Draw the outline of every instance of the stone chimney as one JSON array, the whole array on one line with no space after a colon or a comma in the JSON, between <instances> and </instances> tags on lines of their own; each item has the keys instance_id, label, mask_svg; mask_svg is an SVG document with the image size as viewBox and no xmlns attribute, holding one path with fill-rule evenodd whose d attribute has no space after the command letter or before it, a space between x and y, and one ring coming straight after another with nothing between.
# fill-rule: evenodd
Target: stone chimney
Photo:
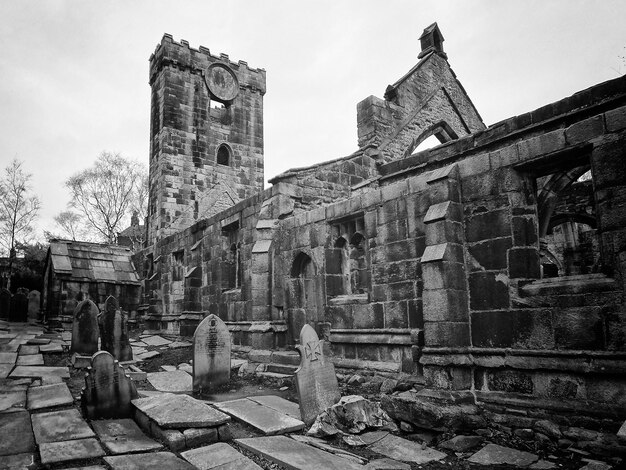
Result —
<instances>
[{"instance_id":1,"label":"stone chimney","mask_svg":"<svg viewBox=\"0 0 626 470\"><path fill-rule=\"evenodd\" d=\"M420 59L431 52L437 53L447 59L447 56L443 49L443 43L444 39L436 22L425 28L420 38L421 50L417 58Z\"/></svg>"}]
</instances>

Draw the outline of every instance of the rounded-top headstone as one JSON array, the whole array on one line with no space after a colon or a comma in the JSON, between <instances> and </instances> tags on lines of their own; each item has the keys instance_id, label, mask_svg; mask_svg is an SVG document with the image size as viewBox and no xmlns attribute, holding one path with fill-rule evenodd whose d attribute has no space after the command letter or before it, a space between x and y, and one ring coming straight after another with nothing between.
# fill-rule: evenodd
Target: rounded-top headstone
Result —
<instances>
[{"instance_id":1,"label":"rounded-top headstone","mask_svg":"<svg viewBox=\"0 0 626 470\"><path fill-rule=\"evenodd\" d=\"M210 391L230 381L231 338L227 326L218 316L211 314L204 319L198 326L194 334L193 386L194 391Z\"/></svg>"},{"instance_id":2,"label":"rounded-top headstone","mask_svg":"<svg viewBox=\"0 0 626 470\"><path fill-rule=\"evenodd\" d=\"M102 349L112 354L114 358L120 361L127 361L132 360L133 355L128 336L127 317L119 308L119 301L113 296L109 296L106 300L104 306L104 311L100 316L99 320L101 332L101 345Z\"/></svg>"},{"instance_id":3,"label":"rounded-top headstone","mask_svg":"<svg viewBox=\"0 0 626 470\"><path fill-rule=\"evenodd\" d=\"M98 307L90 300L84 300L77 305L74 311L73 318L72 338L71 351L80 354L91 355L98 351L98 345L99 329L97 316L99 312Z\"/></svg>"}]
</instances>

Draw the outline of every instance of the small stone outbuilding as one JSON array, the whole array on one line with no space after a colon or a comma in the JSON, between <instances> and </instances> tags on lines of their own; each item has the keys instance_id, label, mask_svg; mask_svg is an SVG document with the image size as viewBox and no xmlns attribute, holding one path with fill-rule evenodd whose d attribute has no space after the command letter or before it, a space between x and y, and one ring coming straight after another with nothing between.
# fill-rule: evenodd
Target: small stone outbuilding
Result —
<instances>
[{"instance_id":1,"label":"small stone outbuilding","mask_svg":"<svg viewBox=\"0 0 626 470\"><path fill-rule=\"evenodd\" d=\"M42 307L47 319L71 317L78 302L85 299L91 299L101 308L107 297L113 295L119 300L121 308L133 317L141 300L142 287L131 259L130 248L121 246L64 240L52 240L48 251L45 268Z\"/></svg>"}]
</instances>

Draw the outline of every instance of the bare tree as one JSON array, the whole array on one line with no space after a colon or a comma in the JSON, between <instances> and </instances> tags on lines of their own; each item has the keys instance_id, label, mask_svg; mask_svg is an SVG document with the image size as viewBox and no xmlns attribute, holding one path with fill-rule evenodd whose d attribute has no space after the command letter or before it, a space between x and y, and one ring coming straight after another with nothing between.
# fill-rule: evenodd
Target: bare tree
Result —
<instances>
[{"instance_id":1,"label":"bare tree","mask_svg":"<svg viewBox=\"0 0 626 470\"><path fill-rule=\"evenodd\" d=\"M34 230L33 223L38 215L41 205L37 196L31 194L30 182L32 175L23 171L21 161L14 159L5 169L4 175L0 181L0 243L9 255L9 277L6 288L10 288L11 279L16 252L17 243L25 244L31 240Z\"/></svg>"},{"instance_id":2,"label":"bare tree","mask_svg":"<svg viewBox=\"0 0 626 470\"><path fill-rule=\"evenodd\" d=\"M70 190L72 198L70 206L75 208L87 218L87 222L107 243L114 243L118 233L127 219L128 214L133 198L141 179L142 168L140 164L126 159L117 154L102 152L93 166L72 176L67 180L66 185Z\"/></svg>"},{"instance_id":3,"label":"bare tree","mask_svg":"<svg viewBox=\"0 0 626 470\"><path fill-rule=\"evenodd\" d=\"M56 226L61 232L61 236L64 238L68 238L75 241L79 240L82 241L93 241L97 237L94 237L88 227L84 224L84 219L77 213L69 210L61 212L54 217L54 219Z\"/></svg>"}]
</instances>

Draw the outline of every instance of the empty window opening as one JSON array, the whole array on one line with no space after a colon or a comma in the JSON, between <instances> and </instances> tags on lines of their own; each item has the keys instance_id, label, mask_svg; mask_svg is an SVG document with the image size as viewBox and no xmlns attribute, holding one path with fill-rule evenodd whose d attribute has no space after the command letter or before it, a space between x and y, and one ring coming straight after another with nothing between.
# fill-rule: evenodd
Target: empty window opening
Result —
<instances>
[{"instance_id":1,"label":"empty window opening","mask_svg":"<svg viewBox=\"0 0 626 470\"><path fill-rule=\"evenodd\" d=\"M241 288L243 267L242 266L241 245L239 225L238 221L223 227L222 230L224 255L222 265L222 291Z\"/></svg>"},{"instance_id":2,"label":"empty window opening","mask_svg":"<svg viewBox=\"0 0 626 470\"><path fill-rule=\"evenodd\" d=\"M184 277L184 250L180 250L172 253L172 281L182 281Z\"/></svg>"},{"instance_id":3,"label":"empty window opening","mask_svg":"<svg viewBox=\"0 0 626 470\"><path fill-rule=\"evenodd\" d=\"M231 162L231 150L226 144L222 144L218 147L216 159L218 165L230 166Z\"/></svg>"}]
</instances>

